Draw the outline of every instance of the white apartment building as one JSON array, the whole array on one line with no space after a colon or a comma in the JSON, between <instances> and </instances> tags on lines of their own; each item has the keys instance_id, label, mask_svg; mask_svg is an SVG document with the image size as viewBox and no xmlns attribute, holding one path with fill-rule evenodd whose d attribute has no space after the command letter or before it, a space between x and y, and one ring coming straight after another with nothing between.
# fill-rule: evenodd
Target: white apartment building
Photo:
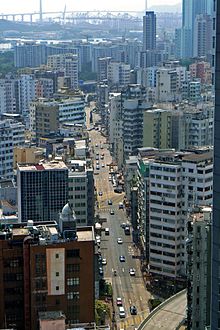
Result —
<instances>
[{"instance_id":1,"label":"white apartment building","mask_svg":"<svg viewBox=\"0 0 220 330\"><path fill-rule=\"evenodd\" d=\"M108 65L108 81L110 85L113 85L123 87L127 86L130 82L130 73L131 69L129 64L126 64L118 62L110 62Z\"/></svg>"},{"instance_id":2,"label":"white apartment building","mask_svg":"<svg viewBox=\"0 0 220 330\"><path fill-rule=\"evenodd\" d=\"M0 122L0 177L8 179L13 177L13 150L15 146L20 146L24 144L25 140L25 128L23 124L9 120L3 120L1 121Z\"/></svg>"},{"instance_id":3,"label":"white apartment building","mask_svg":"<svg viewBox=\"0 0 220 330\"><path fill-rule=\"evenodd\" d=\"M26 75L20 75L18 82L18 92L19 112L23 115L25 115L29 113L29 111L30 103L35 99L36 95L35 86L36 88L36 80L35 80L33 75L24 74Z\"/></svg>"},{"instance_id":4,"label":"white apartment building","mask_svg":"<svg viewBox=\"0 0 220 330\"><path fill-rule=\"evenodd\" d=\"M123 162L123 126L121 103L121 93L110 93L109 98L109 111L110 109L109 118L109 140L114 156L119 168L122 168Z\"/></svg>"},{"instance_id":5,"label":"white apartment building","mask_svg":"<svg viewBox=\"0 0 220 330\"><path fill-rule=\"evenodd\" d=\"M69 202L70 206L74 209L76 216L77 226L82 226L93 225L94 221L94 187L93 170L86 167L86 160L71 160L69 166L68 182L69 190Z\"/></svg>"},{"instance_id":6,"label":"white apartment building","mask_svg":"<svg viewBox=\"0 0 220 330\"><path fill-rule=\"evenodd\" d=\"M13 79L0 79L0 114L5 113L16 113L16 107L15 88L15 80Z\"/></svg>"},{"instance_id":7,"label":"white apartment building","mask_svg":"<svg viewBox=\"0 0 220 330\"><path fill-rule=\"evenodd\" d=\"M65 75L65 76L70 77L71 90L72 89L73 90L78 88L78 83L79 63L78 56L77 54L73 54L69 53L71 54L64 54L54 55L48 56L47 65L50 68L57 70L64 71Z\"/></svg>"},{"instance_id":8,"label":"white apartment building","mask_svg":"<svg viewBox=\"0 0 220 330\"><path fill-rule=\"evenodd\" d=\"M150 272L162 276L172 277L175 278L186 274L186 247L185 243L186 235L187 223L190 211L197 205L207 205L208 206L212 204L212 174L213 168L212 151L203 150L192 152L182 152L178 153L169 151L164 152L159 150L154 152L151 150L148 155L139 161L138 179L137 184L139 189L138 206L138 225L140 228L143 242L146 256L149 263ZM139 212L144 209L147 212Z\"/></svg>"},{"instance_id":9,"label":"white apartment building","mask_svg":"<svg viewBox=\"0 0 220 330\"><path fill-rule=\"evenodd\" d=\"M150 88L155 88L156 86L156 73L158 68L155 65L154 67L140 68L138 69L137 74L137 83L142 85L147 88L152 87Z\"/></svg>"},{"instance_id":10,"label":"white apartment building","mask_svg":"<svg viewBox=\"0 0 220 330\"><path fill-rule=\"evenodd\" d=\"M178 92L177 85L177 73L175 69L171 69L162 67L163 68L158 68L157 72L156 85L156 97L159 103L160 102L166 102L173 101L177 100L177 90Z\"/></svg>"},{"instance_id":11,"label":"white apartment building","mask_svg":"<svg viewBox=\"0 0 220 330\"><path fill-rule=\"evenodd\" d=\"M114 94L110 97L109 110L109 121L110 143L112 144L112 148L114 156L117 159L119 167L121 167L127 157L136 153L138 148L142 147L143 143L143 116L144 110L148 109L149 105L146 101L146 91L144 87L136 84L131 84L124 88L120 94Z\"/></svg>"}]
</instances>

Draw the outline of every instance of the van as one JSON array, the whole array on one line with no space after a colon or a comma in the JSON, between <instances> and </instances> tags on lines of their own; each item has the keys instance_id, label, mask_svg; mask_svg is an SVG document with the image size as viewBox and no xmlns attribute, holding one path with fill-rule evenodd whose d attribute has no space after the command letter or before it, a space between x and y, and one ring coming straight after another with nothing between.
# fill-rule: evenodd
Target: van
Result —
<instances>
[{"instance_id":1,"label":"van","mask_svg":"<svg viewBox=\"0 0 220 330\"><path fill-rule=\"evenodd\" d=\"M125 311L123 306L120 306L119 309L119 317L121 318L125 318Z\"/></svg>"},{"instance_id":2,"label":"van","mask_svg":"<svg viewBox=\"0 0 220 330\"><path fill-rule=\"evenodd\" d=\"M105 228L105 235L109 235L110 233L109 228Z\"/></svg>"},{"instance_id":3,"label":"van","mask_svg":"<svg viewBox=\"0 0 220 330\"><path fill-rule=\"evenodd\" d=\"M119 209L123 209L123 207L124 207L122 202L120 202L119 205Z\"/></svg>"}]
</instances>

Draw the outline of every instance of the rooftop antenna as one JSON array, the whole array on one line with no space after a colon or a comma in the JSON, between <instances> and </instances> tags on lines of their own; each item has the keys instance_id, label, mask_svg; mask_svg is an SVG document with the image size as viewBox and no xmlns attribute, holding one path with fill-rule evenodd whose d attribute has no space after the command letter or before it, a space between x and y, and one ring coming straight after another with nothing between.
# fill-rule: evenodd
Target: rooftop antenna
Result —
<instances>
[{"instance_id":1,"label":"rooftop antenna","mask_svg":"<svg viewBox=\"0 0 220 330\"><path fill-rule=\"evenodd\" d=\"M145 13L148 9L148 0L145 0Z\"/></svg>"}]
</instances>

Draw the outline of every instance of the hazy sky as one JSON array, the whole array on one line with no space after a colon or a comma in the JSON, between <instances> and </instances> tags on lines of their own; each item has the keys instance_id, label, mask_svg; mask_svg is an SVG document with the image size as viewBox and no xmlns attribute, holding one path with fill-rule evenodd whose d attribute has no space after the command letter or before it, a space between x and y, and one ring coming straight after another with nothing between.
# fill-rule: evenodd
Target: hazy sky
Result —
<instances>
[{"instance_id":1,"label":"hazy sky","mask_svg":"<svg viewBox=\"0 0 220 330\"><path fill-rule=\"evenodd\" d=\"M43 0L43 9L47 11L54 11L58 10L59 11L64 9L64 5L66 4L67 10L102 10L135 10L140 11L144 10L145 0L83 0ZM39 11L39 0L1 0L0 13L10 13L35 11ZM148 6L157 5L175 4L182 1L180 0L148 0Z\"/></svg>"}]
</instances>

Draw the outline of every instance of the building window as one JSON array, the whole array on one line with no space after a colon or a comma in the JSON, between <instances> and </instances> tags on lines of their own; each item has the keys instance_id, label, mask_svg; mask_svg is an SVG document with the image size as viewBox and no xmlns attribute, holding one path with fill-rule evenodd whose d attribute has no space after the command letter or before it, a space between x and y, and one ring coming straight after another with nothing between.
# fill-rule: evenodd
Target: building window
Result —
<instances>
[{"instance_id":1,"label":"building window","mask_svg":"<svg viewBox=\"0 0 220 330\"><path fill-rule=\"evenodd\" d=\"M67 299L70 300L78 301L79 299L79 292L77 291L73 292L68 292L67 295Z\"/></svg>"},{"instance_id":2,"label":"building window","mask_svg":"<svg viewBox=\"0 0 220 330\"><path fill-rule=\"evenodd\" d=\"M56 277L60 276L59 275L59 272L56 272Z\"/></svg>"},{"instance_id":3,"label":"building window","mask_svg":"<svg viewBox=\"0 0 220 330\"><path fill-rule=\"evenodd\" d=\"M60 258L59 257L59 254L56 254L56 259Z\"/></svg>"},{"instance_id":4,"label":"building window","mask_svg":"<svg viewBox=\"0 0 220 330\"><path fill-rule=\"evenodd\" d=\"M67 285L71 286L75 286L79 285L79 280L80 282L79 277L74 277L76 278L68 278L67 281Z\"/></svg>"},{"instance_id":5,"label":"building window","mask_svg":"<svg viewBox=\"0 0 220 330\"><path fill-rule=\"evenodd\" d=\"M80 250L78 249L75 249L71 250L67 250L67 258L80 257Z\"/></svg>"},{"instance_id":6,"label":"building window","mask_svg":"<svg viewBox=\"0 0 220 330\"><path fill-rule=\"evenodd\" d=\"M56 291L59 291L59 286L56 286Z\"/></svg>"},{"instance_id":7,"label":"building window","mask_svg":"<svg viewBox=\"0 0 220 330\"><path fill-rule=\"evenodd\" d=\"M67 272L70 273L75 272L79 272L80 270L80 264L67 264Z\"/></svg>"}]
</instances>

